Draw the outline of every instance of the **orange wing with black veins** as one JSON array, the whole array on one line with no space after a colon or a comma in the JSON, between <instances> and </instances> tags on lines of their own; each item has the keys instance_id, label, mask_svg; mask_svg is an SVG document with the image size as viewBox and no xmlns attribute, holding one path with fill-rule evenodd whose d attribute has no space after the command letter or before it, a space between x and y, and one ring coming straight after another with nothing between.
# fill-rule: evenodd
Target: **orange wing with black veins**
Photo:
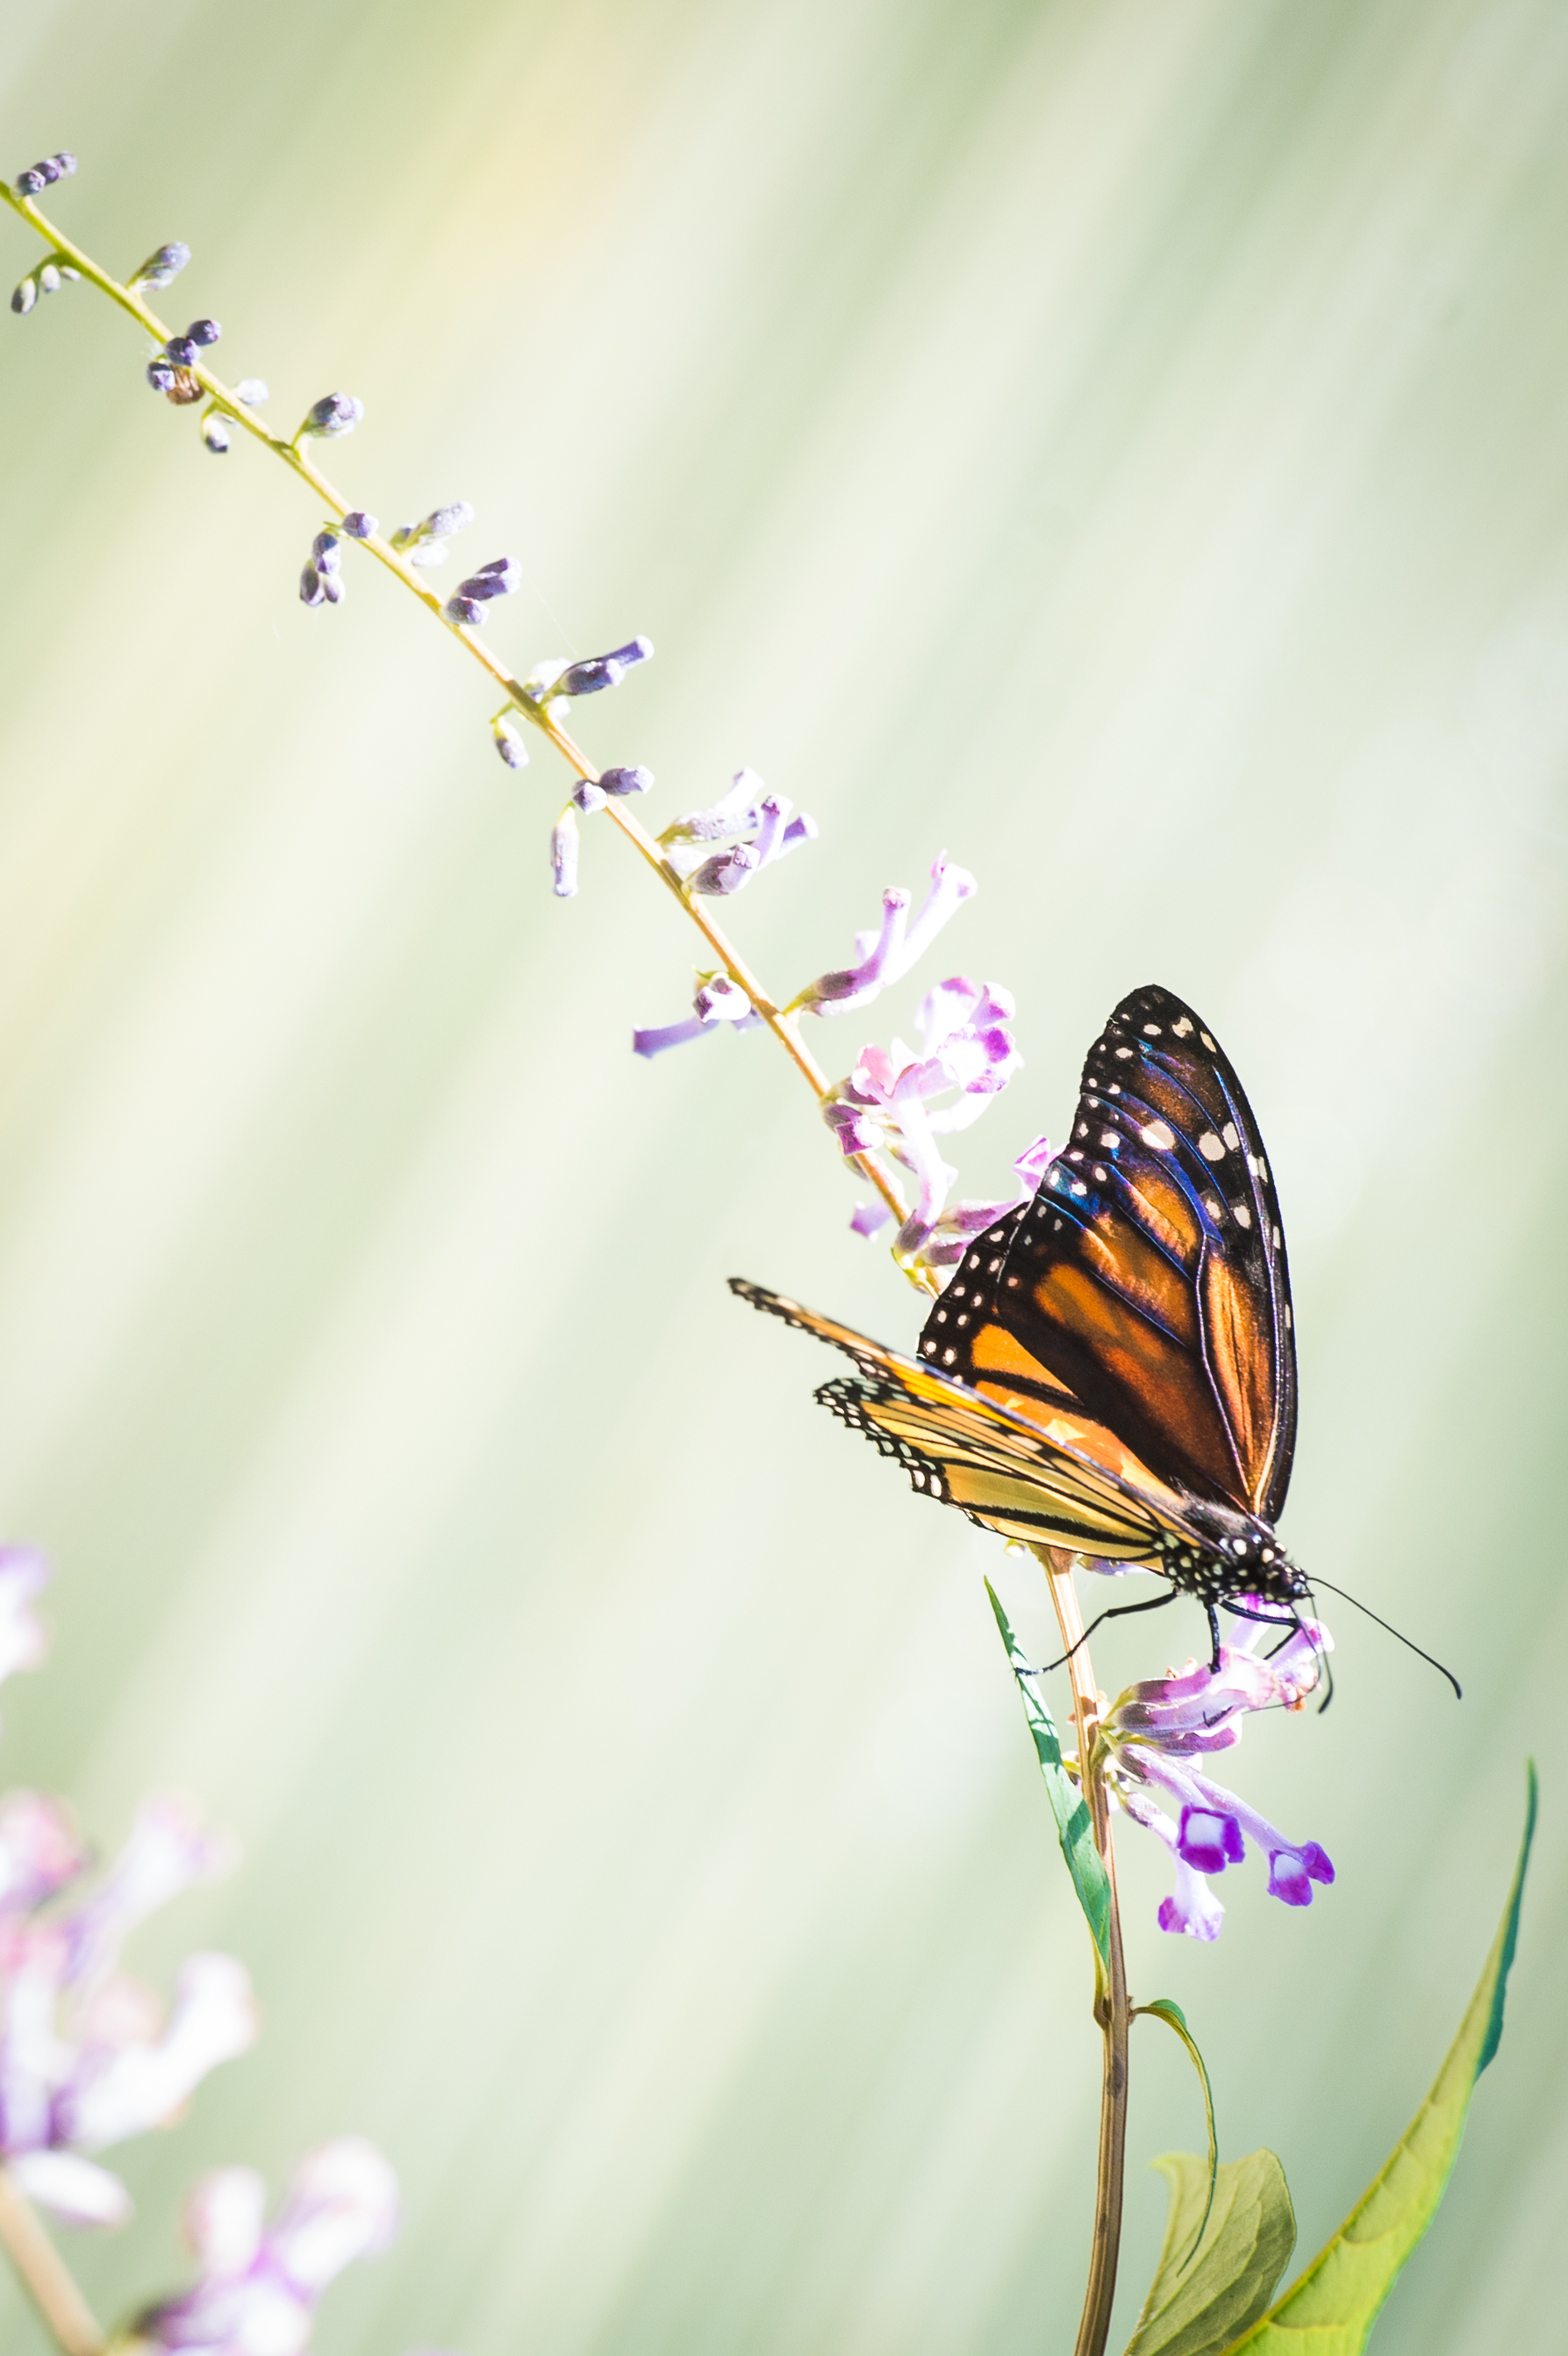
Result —
<instances>
[{"instance_id":1,"label":"orange wing with black veins","mask_svg":"<svg viewBox=\"0 0 1568 2356\"><path fill-rule=\"evenodd\" d=\"M1062 1408L1111 1434L1156 1483L1230 1501L1273 1523L1284 1501L1294 1449L1296 1390L1288 1272L1277 1203L1258 1126L1232 1066L1197 1016L1172 993L1151 985L1120 1003L1087 1056L1072 1137L1032 1200L979 1238L926 1322L919 1354L928 1364L1042 1425Z\"/></svg>"}]
</instances>

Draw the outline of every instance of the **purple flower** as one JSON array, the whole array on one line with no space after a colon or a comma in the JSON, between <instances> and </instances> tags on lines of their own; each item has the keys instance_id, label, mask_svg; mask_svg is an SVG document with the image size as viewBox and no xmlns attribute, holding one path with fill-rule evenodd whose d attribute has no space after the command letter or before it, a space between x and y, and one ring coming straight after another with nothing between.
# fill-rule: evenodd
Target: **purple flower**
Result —
<instances>
[{"instance_id":1,"label":"purple flower","mask_svg":"<svg viewBox=\"0 0 1568 2356\"><path fill-rule=\"evenodd\" d=\"M790 1010L833 1016L855 1011L870 1003L885 987L906 974L961 904L979 889L973 876L950 862L943 851L933 864L928 894L913 921L908 914L913 895L902 887L890 887L883 894L883 916L880 930L855 936L856 964L820 975L792 1000Z\"/></svg>"},{"instance_id":2,"label":"purple flower","mask_svg":"<svg viewBox=\"0 0 1568 2356\"><path fill-rule=\"evenodd\" d=\"M364 415L364 404L355 396L334 392L323 397L313 405L295 435L295 444L306 437L336 437L350 433Z\"/></svg>"},{"instance_id":3,"label":"purple flower","mask_svg":"<svg viewBox=\"0 0 1568 2356\"><path fill-rule=\"evenodd\" d=\"M522 733L509 718L500 713L491 723L492 737L499 755L508 767L516 770L529 766L529 755Z\"/></svg>"},{"instance_id":4,"label":"purple flower","mask_svg":"<svg viewBox=\"0 0 1568 2356\"><path fill-rule=\"evenodd\" d=\"M189 247L182 242L173 241L161 246L143 263L127 283L127 290L134 294L145 288L161 289L167 286L188 263L191 258Z\"/></svg>"},{"instance_id":5,"label":"purple flower","mask_svg":"<svg viewBox=\"0 0 1568 2356\"><path fill-rule=\"evenodd\" d=\"M644 794L651 789L655 782L653 773L644 766L614 766L602 771L598 782L607 795L617 798Z\"/></svg>"},{"instance_id":6,"label":"purple flower","mask_svg":"<svg viewBox=\"0 0 1568 2356\"><path fill-rule=\"evenodd\" d=\"M483 602L513 594L520 584L521 577L521 568L515 559L504 557L488 562L459 584L459 593L479 602Z\"/></svg>"},{"instance_id":7,"label":"purple flower","mask_svg":"<svg viewBox=\"0 0 1568 2356\"><path fill-rule=\"evenodd\" d=\"M450 552L445 542L475 520L475 510L467 501L457 501L437 508L419 522L401 525L390 536L391 547L405 554L410 564L425 570L446 564Z\"/></svg>"},{"instance_id":8,"label":"purple flower","mask_svg":"<svg viewBox=\"0 0 1568 2356\"><path fill-rule=\"evenodd\" d=\"M658 838L668 865L685 879L688 890L703 895L731 895L764 867L818 835L815 821L804 813L796 814L789 799L768 792L756 772L744 768L736 774L728 789L713 806L683 814L665 828ZM703 857L704 847L728 841L730 848Z\"/></svg>"},{"instance_id":9,"label":"purple flower","mask_svg":"<svg viewBox=\"0 0 1568 2356\"><path fill-rule=\"evenodd\" d=\"M191 1955L177 1976L174 2003L166 2018L155 1994L118 1967L124 1937L147 1915L228 1863L228 1845L201 1828L185 1804L166 1797L145 1804L122 1853L91 1894L64 1906L49 1903L83 1875L88 1860L60 1804L23 1792L0 1803L0 2152L23 2191L75 2223L114 2224L130 2214L131 2202L119 2179L87 2157L163 2123L183 2105L211 2068L248 2049L257 2024L248 1976L235 1958L208 1952Z\"/></svg>"},{"instance_id":10,"label":"purple flower","mask_svg":"<svg viewBox=\"0 0 1568 2356\"><path fill-rule=\"evenodd\" d=\"M915 1175L919 1192L915 1209L900 1232L897 1248L901 1254L917 1252L930 1237L956 1173L943 1162L935 1139L969 1128L1022 1065L1008 1026L1015 1009L1010 994L961 975L939 984L925 995L915 1019L927 1053L918 1054L896 1038L888 1049L867 1046L851 1074L826 1093L822 1111L847 1156L884 1151Z\"/></svg>"},{"instance_id":11,"label":"purple flower","mask_svg":"<svg viewBox=\"0 0 1568 2356\"><path fill-rule=\"evenodd\" d=\"M652 641L642 635L605 655L573 663L561 671L552 685L552 692L567 698L595 693L618 685L629 669L651 658L654 652Z\"/></svg>"},{"instance_id":12,"label":"purple flower","mask_svg":"<svg viewBox=\"0 0 1568 2356\"><path fill-rule=\"evenodd\" d=\"M136 2319L135 2333L156 2351L199 2351L202 2356L297 2356L310 2342L317 2304L328 2285L350 2262L385 2250L398 2227L398 2195L394 2173L376 2147L360 2137L341 2137L307 2153L296 2168L278 2212L269 2225L265 2221L265 2186L257 2171L234 2166L200 2179L187 2202L183 2226L199 2265L198 2280L184 2295L153 2308Z\"/></svg>"},{"instance_id":13,"label":"purple flower","mask_svg":"<svg viewBox=\"0 0 1568 2356\"><path fill-rule=\"evenodd\" d=\"M551 859L554 896L564 898L575 896L578 888L578 863L580 839L574 810L569 804L556 823L551 837Z\"/></svg>"},{"instance_id":14,"label":"purple flower","mask_svg":"<svg viewBox=\"0 0 1568 2356\"><path fill-rule=\"evenodd\" d=\"M931 1270L942 1290L975 1238L1033 1196L1046 1170L1057 1156L1048 1138L1043 1135L1031 1142L1012 1164L1021 1183L1011 1196L999 1201L981 1201L964 1198L942 1210L923 1239L904 1253L909 1270ZM855 1233L874 1234L882 1222L869 1227L858 1225L859 1213L851 1224Z\"/></svg>"},{"instance_id":15,"label":"purple flower","mask_svg":"<svg viewBox=\"0 0 1568 2356\"><path fill-rule=\"evenodd\" d=\"M1208 1878L1243 1861L1249 1842L1269 1859L1269 1892L1293 1907L1310 1904L1314 1883L1329 1885L1336 1876L1321 1845L1292 1843L1249 1804L1191 1764L1195 1758L1232 1747L1240 1740L1247 1715L1271 1707L1299 1710L1317 1683L1331 1638L1322 1623L1306 1621L1273 1655L1261 1658L1252 1648L1265 1631L1255 1624L1239 1644L1221 1646L1219 1670L1195 1664L1184 1672L1136 1684L1123 1692L1102 1723L1101 1733L1112 1758L1111 1788L1122 1811L1166 1843L1176 1866L1176 1890L1158 1910L1161 1928L1210 1941L1218 1936L1224 1909L1207 1886ZM1176 1821L1157 1804L1156 1793L1176 1806Z\"/></svg>"},{"instance_id":16,"label":"purple flower","mask_svg":"<svg viewBox=\"0 0 1568 2356\"><path fill-rule=\"evenodd\" d=\"M650 1060L671 1047L693 1041L726 1022L738 1030L759 1026L762 1021L744 991L721 970L698 975L693 1014L680 1023L665 1026L633 1031L633 1052Z\"/></svg>"},{"instance_id":17,"label":"purple flower","mask_svg":"<svg viewBox=\"0 0 1568 2356\"><path fill-rule=\"evenodd\" d=\"M48 1633L32 1608L33 1600L52 1576L43 1558L29 1548L0 1544L0 1683L17 1671L37 1666L48 1650Z\"/></svg>"}]
</instances>

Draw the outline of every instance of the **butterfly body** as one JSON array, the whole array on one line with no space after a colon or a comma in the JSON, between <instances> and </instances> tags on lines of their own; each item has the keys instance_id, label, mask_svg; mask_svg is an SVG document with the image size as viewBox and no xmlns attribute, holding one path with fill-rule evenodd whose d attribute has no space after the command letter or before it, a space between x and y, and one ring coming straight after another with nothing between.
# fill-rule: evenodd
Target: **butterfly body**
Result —
<instances>
[{"instance_id":1,"label":"butterfly body","mask_svg":"<svg viewBox=\"0 0 1568 2356\"><path fill-rule=\"evenodd\" d=\"M907 1466L915 1489L1012 1539L1067 1547L1110 1564L1152 1569L1205 1606L1289 1615L1307 1587L1273 1530L1289 1480L1295 1427L1295 1367L1287 1269L1277 1203L1259 1130L1236 1074L1213 1037L1175 994L1151 985L1122 1001L1087 1056L1070 1142L1047 1168L1036 1193L978 1237L929 1312L913 1359L739 1279L731 1283L743 1297L845 1351L858 1372L820 1388L817 1398Z\"/></svg>"}]
</instances>

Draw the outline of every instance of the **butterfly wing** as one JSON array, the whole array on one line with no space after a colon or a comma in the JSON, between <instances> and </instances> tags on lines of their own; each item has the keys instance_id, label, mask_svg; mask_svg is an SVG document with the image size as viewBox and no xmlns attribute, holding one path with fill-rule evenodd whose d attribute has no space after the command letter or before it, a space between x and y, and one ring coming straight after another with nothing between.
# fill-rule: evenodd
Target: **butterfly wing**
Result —
<instances>
[{"instance_id":1,"label":"butterfly wing","mask_svg":"<svg viewBox=\"0 0 1568 2356\"><path fill-rule=\"evenodd\" d=\"M1013 1414L983 1396L919 1363L746 1280L731 1279L731 1289L751 1304L844 1351L857 1366L859 1379L840 1378L819 1388L817 1399L907 1467L916 1492L956 1507L1004 1537L1033 1544L1051 1543L1115 1560L1144 1561L1157 1549L1162 1533L1183 1534L1182 1500L1151 1477L1114 1436L1068 1408L1043 1421Z\"/></svg>"},{"instance_id":2,"label":"butterfly wing","mask_svg":"<svg viewBox=\"0 0 1568 2356\"><path fill-rule=\"evenodd\" d=\"M1294 1447L1297 1394L1288 1274L1278 1206L1257 1123L1230 1062L1196 1015L1171 992L1150 985L1120 1002L1086 1059L1071 1142L1047 1171L1035 1197L977 1241L928 1319L919 1347L925 1360L1014 1413L1038 1418L1066 1408L1114 1433L1159 1483L1232 1503L1273 1524L1284 1502Z\"/></svg>"}]
</instances>

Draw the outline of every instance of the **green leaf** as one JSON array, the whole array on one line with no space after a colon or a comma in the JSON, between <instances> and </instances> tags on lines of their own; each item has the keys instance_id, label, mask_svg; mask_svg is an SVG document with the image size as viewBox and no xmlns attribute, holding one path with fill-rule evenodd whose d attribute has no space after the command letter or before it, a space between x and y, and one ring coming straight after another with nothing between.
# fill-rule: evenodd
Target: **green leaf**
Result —
<instances>
[{"instance_id":1,"label":"green leaf","mask_svg":"<svg viewBox=\"0 0 1568 2356\"><path fill-rule=\"evenodd\" d=\"M1242 2159L1219 2165L1211 2182L1209 2167L1190 2153L1165 2154L1152 2163L1171 2183L1171 2201L1165 2239L1156 2273L1125 2356L1217 2356L1262 2315L1289 2259L1295 2240L1295 2222L1283 2168L1274 2154L1262 2148Z\"/></svg>"},{"instance_id":2,"label":"green leaf","mask_svg":"<svg viewBox=\"0 0 1568 2356\"><path fill-rule=\"evenodd\" d=\"M1103 1965L1109 1969L1110 1888L1106 1869L1094 1842L1090 1809L1066 1772L1055 1725L1033 1682L1036 1673L1019 1647L1001 1601L987 1580L987 1590L1018 1687L1058 1829L1062 1853Z\"/></svg>"},{"instance_id":3,"label":"green leaf","mask_svg":"<svg viewBox=\"0 0 1568 2356\"><path fill-rule=\"evenodd\" d=\"M1160 1998L1133 2008L1133 2018L1145 2015L1162 2019L1175 2031L1187 2051L1198 2076L1205 2107L1208 2151L1208 2191L1204 2210L1191 2236L1194 2250L1208 2225L1218 2183L1219 2164L1216 2123L1211 2083L1203 2056L1189 2029L1181 2007L1173 1999Z\"/></svg>"},{"instance_id":4,"label":"green leaf","mask_svg":"<svg viewBox=\"0 0 1568 2356\"><path fill-rule=\"evenodd\" d=\"M1537 1781L1533 1762L1528 1769L1527 1816L1520 1853L1502 1922L1470 2006L1428 2096L1386 2166L1330 2242L1274 2308L1231 2347L1253 2356L1359 2356L1398 2275L1432 2220L1455 2162L1474 2084L1498 2048L1507 1981L1515 1951L1522 1893L1536 1819Z\"/></svg>"}]
</instances>

